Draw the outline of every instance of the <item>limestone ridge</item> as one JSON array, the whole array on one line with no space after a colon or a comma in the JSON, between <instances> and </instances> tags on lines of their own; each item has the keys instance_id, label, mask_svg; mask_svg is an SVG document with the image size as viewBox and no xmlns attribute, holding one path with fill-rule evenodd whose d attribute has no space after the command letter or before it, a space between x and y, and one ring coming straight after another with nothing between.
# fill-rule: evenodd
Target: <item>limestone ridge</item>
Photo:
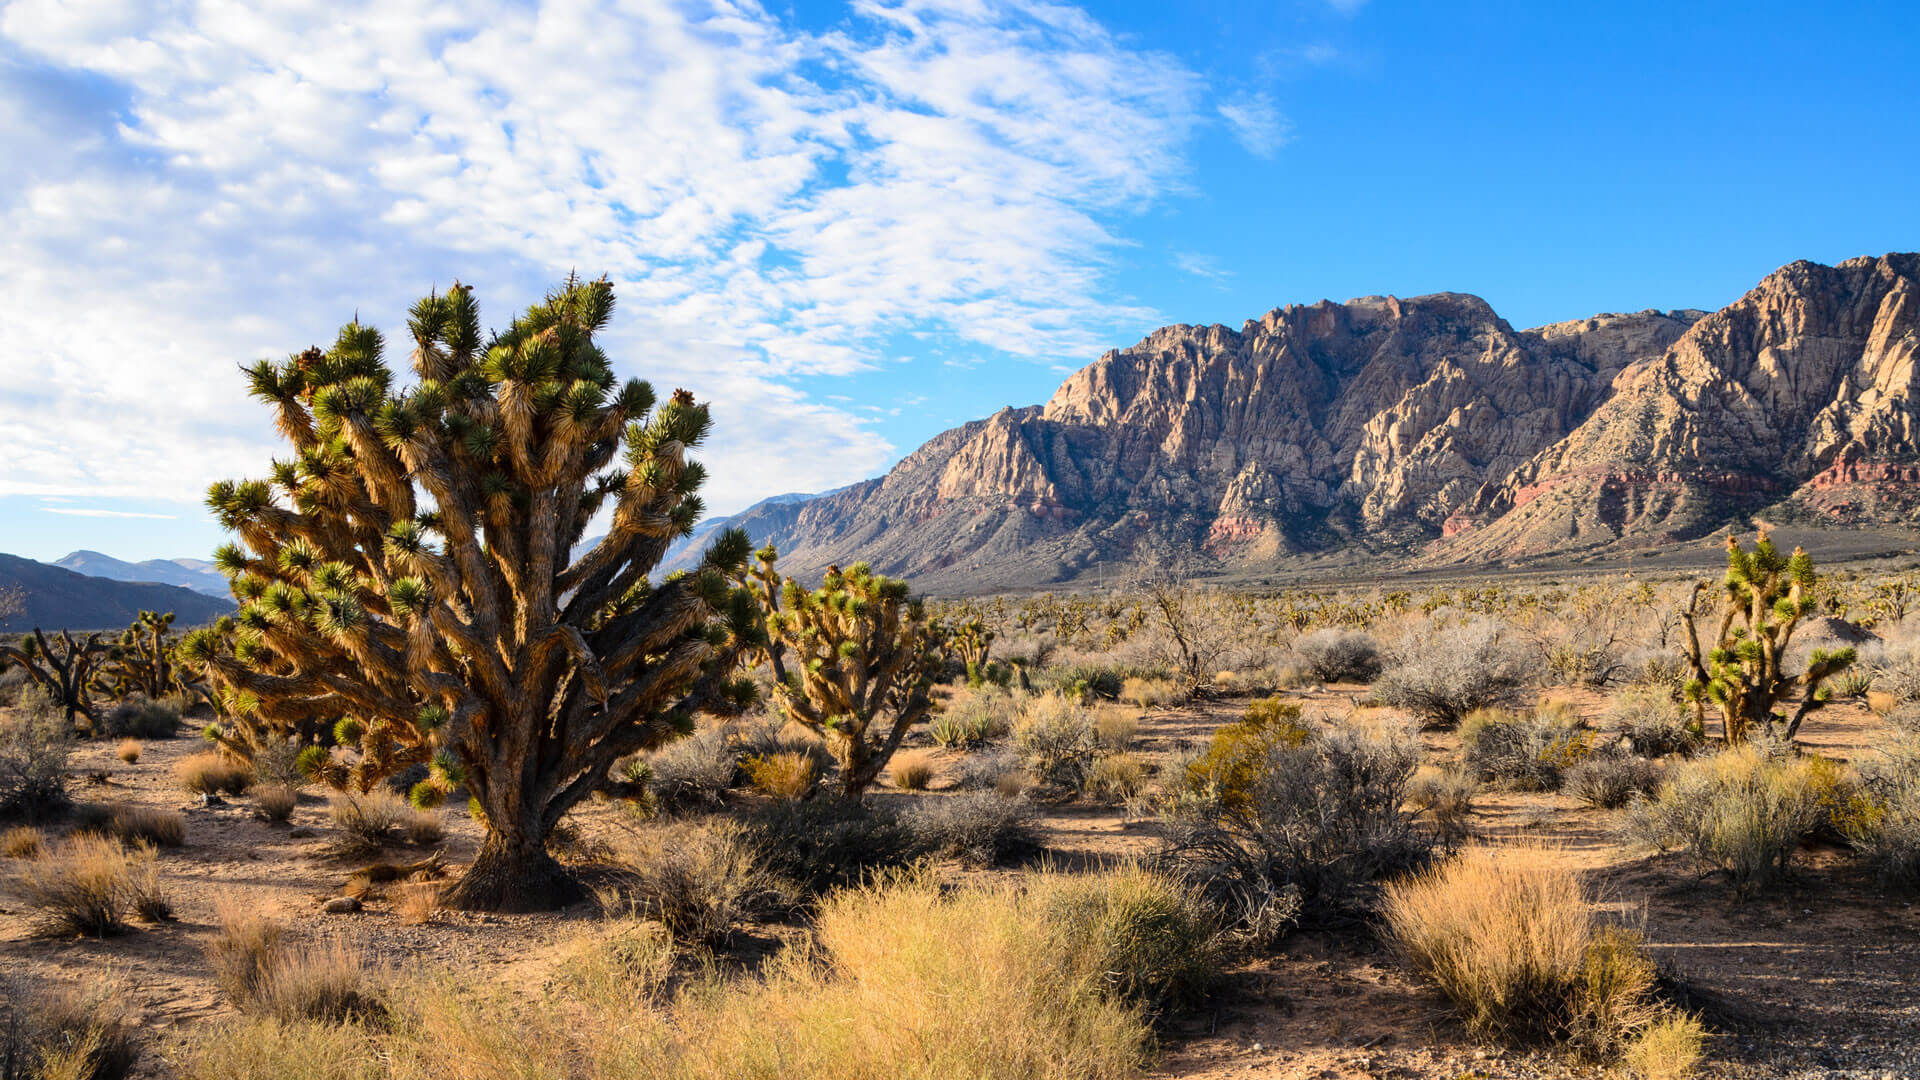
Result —
<instances>
[{"instance_id":1,"label":"limestone ridge","mask_svg":"<svg viewBox=\"0 0 1920 1080\"><path fill-rule=\"evenodd\" d=\"M781 546L783 564L801 573L860 559L933 591L967 591L1116 576L1171 563L1203 569L1249 569L1330 555L1454 562L1633 540L1695 536L1761 506L1842 521L1882 521L1910 513L1907 481L1920 477L1913 398L1920 255L1888 255L1826 267L1802 261L1781 269L1722 312L1644 310L1516 331L1477 296L1449 293L1409 298L1373 297L1276 309L1236 330L1221 326L1166 326L1130 348L1112 351L1068 378L1042 407L1010 408L938 435L883 476L813 499L759 505L733 522Z\"/></svg>"}]
</instances>

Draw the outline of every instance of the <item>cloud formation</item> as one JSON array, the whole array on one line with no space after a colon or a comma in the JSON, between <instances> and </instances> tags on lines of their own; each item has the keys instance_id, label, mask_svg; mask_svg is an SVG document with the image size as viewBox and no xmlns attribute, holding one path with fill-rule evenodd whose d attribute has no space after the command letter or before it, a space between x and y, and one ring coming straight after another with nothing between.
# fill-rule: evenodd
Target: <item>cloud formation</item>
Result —
<instances>
[{"instance_id":1,"label":"cloud formation","mask_svg":"<svg viewBox=\"0 0 1920 1080\"><path fill-rule=\"evenodd\" d=\"M807 379L870 369L899 332L1041 360L1094 354L1118 325L1150 314L1103 298L1102 269L1123 241L1115 226L1182 182L1184 143L1204 108L1199 80L1172 58L1126 46L1078 9L1037 0L857 0L837 29L808 34L747 0L295 3L264 10L232 0L153 6L17 0L0 11L0 319L15 337L0 364L0 419L14 442L0 494L196 498L212 478L259 471L276 447L263 409L245 399L234 364L324 341L353 312L399 334L407 301L458 276L475 287L494 326L571 268L616 279L622 304L608 349L620 369L715 400L710 505L732 508L757 495L841 484L880 467L894 452L856 413L805 391ZM1222 111L1238 132L1261 125L1244 103Z\"/></svg>"},{"instance_id":2,"label":"cloud formation","mask_svg":"<svg viewBox=\"0 0 1920 1080\"><path fill-rule=\"evenodd\" d=\"M1268 94L1240 94L1217 104L1217 112L1227 123L1236 140L1250 153L1260 158L1272 158L1291 138L1291 124Z\"/></svg>"}]
</instances>

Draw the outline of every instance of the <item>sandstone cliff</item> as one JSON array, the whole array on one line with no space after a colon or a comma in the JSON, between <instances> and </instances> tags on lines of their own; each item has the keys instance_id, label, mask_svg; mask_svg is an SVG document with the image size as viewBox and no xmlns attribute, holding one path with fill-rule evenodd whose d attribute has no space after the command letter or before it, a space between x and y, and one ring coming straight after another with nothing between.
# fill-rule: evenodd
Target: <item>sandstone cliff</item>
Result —
<instances>
[{"instance_id":1,"label":"sandstone cliff","mask_svg":"<svg viewBox=\"0 0 1920 1080\"><path fill-rule=\"evenodd\" d=\"M1240 327L1171 325L1074 373L1043 406L1006 410L939 435L883 476L813 499L758 506L738 522L779 546L794 573L861 558L940 592L1000 588L1138 572L1142 568L1245 569L1336 553L1454 562L1650 538L1689 537L1766 506L1779 514L1880 521L1907 514L1920 461L1911 396L1920 323L1919 255L1893 255L1827 267L1795 262L1719 313L1644 311L1515 330L1477 296L1373 297L1277 309Z\"/></svg>"}]
</instances>

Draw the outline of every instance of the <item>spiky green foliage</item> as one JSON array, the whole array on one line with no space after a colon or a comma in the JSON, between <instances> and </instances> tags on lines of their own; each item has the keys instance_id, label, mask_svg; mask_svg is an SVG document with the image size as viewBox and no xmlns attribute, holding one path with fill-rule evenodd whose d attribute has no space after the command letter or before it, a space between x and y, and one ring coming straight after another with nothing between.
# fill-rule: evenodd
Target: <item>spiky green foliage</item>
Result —
<instances>
[{"instance_id":1,"label":"spiky green foliage","mask_svg":"<svg viewBox=\"0 0 1920 1080\"><path fill-rule=\"evenodd\" d=\"M862 562L846 570L830 566L819 589L807 590L791 579L780 580L772 565L776 554L771 547L762 550L755 575L765 587L778 582L777 605L765 614L770 650L787 653L784 679L774 687L778 702L789 718L825 736L839 764L838 791L843 798L858 800L878 776L913 726L925 719L931 707L930 690L944 660L945 641L905 582L876 575Z\"/></svg>"},{"instance_id":2,"label":"spiky green foliage","mask_svg":"<svg viewBox=\"0 0 1920 1080\"><path fill-rule=\"evenodd\" d=\"M980 617L972 617L958 623L949 630L947 639L954 654L964 663L969 685L979 686L985 680L990 649L996 635Z\"/></svg>"},{"instance_id":3,"label":"spiky green foliage","mask_svg":"<svg viewBox=\"0 0 1920 1080\"><path fill-rule=\"evenodd\" d=\"M20 665L33 683L41 687L70 724L83 721L90 734L97 719L97 708L92 699L99 660L108 650L96 632L78 641L64 629L52 641L37 627L17 645L0 643L0 658Z\"/></svg>"},{"instance_id":4,"label":"spiky green foliage","mask_svg":"<svg viewBox=\"0 0 1920 1080\"><path fill-rule=\"evenodd\" d=\"M1723 738L1728 745L1742 745L1758 730L1793 739L1807 714L1825 704L1830 696L1823 682L1854 663L1854 649L1813 649L1805 671L1790 675L1783 672L1790 641L1801 619L1815 609L1813 591L1817 578L1811 557L1800 547L1784 558L1764 531L1749 551L1731 534L1726 541L1728 569L1722 583L1721 618L1711 643L1704 648L1697 623L1709 582L1696 584L1683 615L1686 631L1685 645L1692 676L1684 691L1700 722L1711 704L1723 720ZM1783 711L1797 693L1800 697L1790 713Z\"/></svg>"},{"instance_id":5,"label":"spiky green foliage","mask_svg":"<svg viewBox=\"0 0 1920 1080\"><path fill-rule=\"evenodd\" d=\"M98 677L101 684L120 697L137 693L153 698L163 697L179 688L173 653L175 642L171 633L176 614L142 610L134 622L108 646Z\"/></svg>"},{"instance_id":6,"label":"spiky green foliage","mask_svg":"<svg viewBox=\"0 0 1920 1080\"><path fill-rule=\"evenodd\" d=\"M356 321L342 328L334 345L247 369L254 395L271 404L294 453L261 479L214 484L207 503L239 540L216 554L241 603L228 649L215 633L189 635L180 652L219 685L231 738L247 742L310 733L300 764L311 777L350 789L424 762L432 777L413 797L428 804L464 785L487 831L477 862L445 898L456 907L531 910L578 896L578 887L545 851L554 823L602 781L612 761L690 731L698 711L736 709L744 690L733 677L738 658L763 632L750 594L738 585L750 547L742 533L722 534L695 572L658 579L651 576L668 547L700 518L703 468L686 457L709 430L708 409L683 390L658 404L646 382L620 382L594 338L614 313L611 284L571 280L487 340L470 290L462 285L421 300L411 311L413 386L398 386L379 332ZM588 523L604 508L610 519L605 539L573 558Z\"/></svg>"}]
</instances>

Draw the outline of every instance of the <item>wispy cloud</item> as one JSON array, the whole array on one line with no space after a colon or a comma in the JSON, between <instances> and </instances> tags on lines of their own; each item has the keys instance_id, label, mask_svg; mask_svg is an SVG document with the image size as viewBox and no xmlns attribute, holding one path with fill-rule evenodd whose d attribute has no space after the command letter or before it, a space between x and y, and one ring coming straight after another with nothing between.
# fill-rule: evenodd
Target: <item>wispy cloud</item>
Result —
<instances>
[{"instance_id":1,"label":"wispy cloud","mask_svg":"<svg viewBox=\"0 0 1920 1080\"><path fill-rule=\"evenodd\" d=\"M1241 94L1216 105L1217 112L1227 123L1234 136L1248 152L1263 158L1272 158L1290 140L1291 124L1268 94Z\"/></svg>"},{"instance_id":2,"label":"wispy cloud","mask_svg":"<svg viewBox=\"0 0 1920 1080\"><path fill-rule=\"evenodd\" d=\"M154 513L122 511L107 509L87 508L41 507L42 512L61 515L81 517L177 520L177 515Z\"/></svg>"},{"instance_id":3,"label":"wispy cloud","mask_svg":"<svg viewBox=\"0 0 1920 1080\"><path fill-rule=\"evenodd\" d=\"M263 410L245 399L233 364L322 342L354 311L398 334L408 300L457 276L475 286L495 326L569 268L614 276L623 302L608 348L622 372L692 389L716 402L710 502L723 508L772 491L823 489L873 471L894 450L847 409L803 390L808 378L870 369L890 334L921 333L940 344L1042 358L1091 355L1121 326L1153 314L1108 300L1102 273L1121 240L1116 225L1182 182L1184 141L1205 107L1197 77L1171 58L1123 44L1078 9L1034 0L854 0L851 18L829 34L803 34L750 0L623 4L394 0L357 4L101 6L18 0L0 11L0 321L14 338L0 366L0 421L14 443L0 493L197 497L212 478L260 470L276 447Z\"/></svg>"},{"instance_id":4,"label":"wispy cloud","mask_svg":"<svg viewBox=\"0 0 1920 1080\"><path fill-rule=\"evenodd\" d=\"M1186 252L1175 252L1173 258L1174 266L1183 273L1216 281L1224 281L1232 276L1231 272L1224 269L1216 257L1200 253Z\"/></svg>"}]
</instances>

